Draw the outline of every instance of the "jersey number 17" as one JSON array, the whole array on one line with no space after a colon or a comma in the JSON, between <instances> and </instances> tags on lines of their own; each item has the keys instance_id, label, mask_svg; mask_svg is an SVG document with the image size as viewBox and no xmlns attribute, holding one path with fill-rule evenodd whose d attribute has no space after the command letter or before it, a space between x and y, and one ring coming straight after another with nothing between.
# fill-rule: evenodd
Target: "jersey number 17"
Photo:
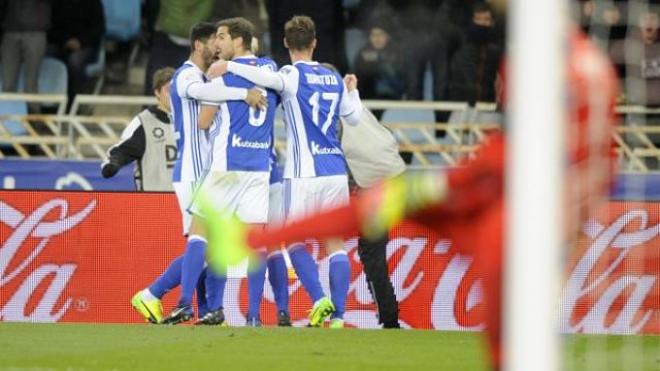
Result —
<instances>
[{"instance_id":1,"label":"jersey number 17","mask_svg":"<svg viewBox=\"0 0 660 371\"><path fill-rule=\"evenodd\" d=\"M312 119L315 125L321 128L322 133L325 135L332 123L339 97L339 93L331 93L327 92L323 93L315 92L308 101L312 107ZM329 102L330 106L329 111L326 118L321 127L320 122L319 118L320 112L320 105L325 103L325 101Z\"/></svg>"}]
</instances>

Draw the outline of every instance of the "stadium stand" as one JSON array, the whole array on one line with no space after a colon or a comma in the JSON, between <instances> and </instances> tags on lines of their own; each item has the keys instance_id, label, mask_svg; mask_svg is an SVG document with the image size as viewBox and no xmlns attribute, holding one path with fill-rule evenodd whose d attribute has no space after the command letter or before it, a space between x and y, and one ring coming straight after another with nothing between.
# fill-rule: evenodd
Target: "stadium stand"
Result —
<instances>
[{"instance_id":1,"label":"stadium stand","mask_svg":"<svg viewBox=\"0 0 660 371\"><path fill-rule=\"evenodd\" d=\"M67 73L66 66L60 61L54 58L46 57L41 63L39 72L38 87L38 93L43 94L62 94L67 92ZM19 73L18 88L18 92L24 92L25 82L25 71L21 68ZM2 87L2 80L0 76L0 90Z\"/></svg>"},{"instance_id":2,"label":"stadium stand","mask_svg":"<svg viewBox=\"0 0 660 371\"><path fill-rule=\"evenodd\" d=\"M141 0L102 0L104 9L106 26L106 38L110 40L127 41L133 40L139 36L141 16Z\"/></svg>"},{"instance_id":3,"label":"stadium stand","mask_svg":"<svg viewBox=\"0 0 660 371\"><path fill-rule=\"evenodd\" d=\"M2 94L0 98L0 107L15 107L0 111L0 141L21 147L20 156L25 158L36 157L86 159L101 159L108 147L117 141L122 131L132 116L146 105L155 103L152 97L142 96L77 95L67 115L63 110L67 98L63 95L42 95ZM433 116L434 110L462 111L468 107L467 103L454 102L372 101L366 100L365 105L371 109L384 109L383 123L392 130L400 145L400 150L412 152L413 160L408 168L428 168L454 165L462 158L470 155L484 138L487 130L500 130L500 124L448 123L434 123ZM660 160L660 149L649 137L660 134L660 127L627 125L617 128L615 139L623 171L647 173L659 171L653 165L654 161ZM59 113L54 115L29 115L20 109L20 104L5 103L18 101L56 104ZM623 115L629 114L660 115L660 109L637 106L619 106L616 111ZM110 115L100 115L84 116L82 107L100 108L117 113ZM483 112L495 112L495 104L477 103L476 110ZM50 129L39 134L31 122L36 118ZM43 150L32 153L26 150L27 145L50 146L48 151ZM282 133L284 128L280 117L276 122L276 132ZM446 137L439 138L434 135L435 130L446 130ZM0 147L0 157L8 156L12 152ZM283 136L278 135L277 148L283 148ZM14 132L20 127L29 127L28 131Z\"/></svg>"},{"instance_id":4,"label":"stadium stand","mask_svg":"<svg viewBox=\"0 0 660 371\"><path fill-rule=\"evenodd\" d=\"M0 101L0 115L27 115L27 103L24 101L15 101ZM27 132L23 126L20 121L8 120L3 122L4 126L3 130L5 135L7 133L13 136L18 136L25 135Z\"/></svg>"}]
</instances>

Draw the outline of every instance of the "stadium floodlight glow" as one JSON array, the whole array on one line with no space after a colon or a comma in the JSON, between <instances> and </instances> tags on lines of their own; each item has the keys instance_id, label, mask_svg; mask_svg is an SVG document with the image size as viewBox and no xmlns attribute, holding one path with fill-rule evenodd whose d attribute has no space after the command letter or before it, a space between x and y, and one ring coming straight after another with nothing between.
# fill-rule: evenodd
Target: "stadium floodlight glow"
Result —
<instances>
[{"instance_id":1,"label":"stadium floodlight glow","mask_svg":"<svg viewBox=\"0 0 660 371\"><path fill-rule=\"evenodd\" d=\"M510 105L509 148L507 155L507 219L505 268L505 348L504 361L506 370L555 371L559 369L559 342L558 311L560 280L560 251L563 239L561 220L562 202L563 131L566 119L563 90L567 83L565 76L565 57L566 37L565 12L568 5L563 1L531 0L513 0L509 2L510 19L508 76Z\"/></svg>"}]
</instances>

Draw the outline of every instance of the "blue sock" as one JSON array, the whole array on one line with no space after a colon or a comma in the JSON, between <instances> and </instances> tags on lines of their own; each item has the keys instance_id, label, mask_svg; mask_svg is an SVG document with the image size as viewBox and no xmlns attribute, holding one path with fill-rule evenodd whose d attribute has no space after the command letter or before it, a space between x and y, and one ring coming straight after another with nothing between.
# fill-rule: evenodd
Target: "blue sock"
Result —
<instances>
[{"instance_id":1,"label":"blue sock","mask_svg":"<svg viewBox=\"0 0 660 371\"><path fill-rule=\"evenodd\" d=\"M197 285L199 277L204 268L205 254L207 243L205 239L199 236L190 236L187 245L186 250L184 254L182 266L181 279L182 290L179 302L179 306L191 306L193 293Z\"/></svg>"},{"instance_id":2,"label":"blue sock","mask_svg":"<svg viewBox=\"0 0 660 371\"><path fill-rule=\"evenodd\" d=\"M296 244L293 248L289 250L289 254L293 266L297 275L313 302L317 301L325 296L320 283L318 268L313 259L303 244Z\"/></svg>"},{"instance_id":3,"label":"blue sock","mask_svg":"<svg viewBox=\"0 0 660 371\"><path fill-rule=\"evenodd\" d=\"M206 284L205 285L207 269L205 268L202 272L198 280L196 288L196 296L198 308L198 318L203 317L209 310L207 301Z\"/></svg>"},{"instance_id":4,"label":"blue sock","mask_svg":"<svg viewBox=\"0 0 660 371\"><path fill-rule=\"evenodd\" d=\"M215 311L223 308L223 304L224 294L227 278L226 274L221 275L217 273L210 269L207 269L206 280L205 279L206 291L207 295L206 296L208 308L209 311Z\"/></svg>"},{"instance_id":5,"label":"blue sock","mask_svg":"<svg viewBox=\"0 0 660 371\"><path fill-rule=\"evenodd\" d=\"M331 295L331 299L335 307L335 311L332 316L332 318L343 318L345 310L345 305L349 288L351 271L347 255L344 251L339 251L330 257L329 262L329 278Z\"/></svg>"},{"instance_id":6,"label":"blue sock","mask_svg":"<svg viewBox=\"0 0 660 371\"><path fill-rule=\"evenodd\" d=\"M271 254L267 260L269 283L270 281L278 311L284 311L288 313L288 304L289 300L288 289L288 273L284 257L281 252Z\"/></svg>"},{"instance_id":7,"label":"blue sock","mask_svg":"<svg viewBox=\"0 0 660 371\"><path fill-rule=\"evenodd\" d=\"M148 288L152 295L160 299L168 292L180 284L181 280L181 275L183 256L179 256L173 260L164 272Z\"/></svg>"},{"instance_id":8,"label":"blue sock","mask_svg":"<svg viewBox=\"0 0 660 371\"><path fill-rule=\"evenodd\" d=\"M265 252L260 251L256 255L256 259L249 259L249 266L247 275L248 283L248 308L247 319L256 318L260 318L260 307L264 289L266 268L265 259Z\"/></svg>"}]
</instances>

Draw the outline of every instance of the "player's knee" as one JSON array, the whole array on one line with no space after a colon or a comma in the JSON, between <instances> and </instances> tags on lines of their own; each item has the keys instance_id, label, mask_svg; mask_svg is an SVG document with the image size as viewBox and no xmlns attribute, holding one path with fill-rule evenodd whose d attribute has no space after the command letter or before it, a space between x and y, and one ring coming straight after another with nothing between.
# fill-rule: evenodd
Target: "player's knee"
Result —
<instances>
[{"instance_id":1,"label":"player's knee","mask_svg":"<svg viewBox=\"0 0 660 371\"><path fill-rule=\"evenodd\" d=\"M278 249L278 250L269 251L267 255L267 259L269 259L274 258L278 256L282 256L283 255L281 250Z\"/></svg>"},{"instance_id":2,"label":"player's knee","mask_svg":"<svg viewBox=\"0 0 660 371\"><path fill-rule=\"evenodd\" d=\"M289 254L294 252L300 249L302 249L306 248L305 243L301 242L296 242L289 244L286 248L286 249Z\"/></svg>"},{"instance_id":3,"label":"player's knee","mask_svg":"<svg viewBox=\"0 0 660 371\"><path fill-rule=\"evenodd\" d=\"M190 228L189 233L189 235L196 235L201 236L205 238L207 237L206 228L205 224L203 219L197 215L194 215L193 218Z\"/></svg>"},{"instance_id":4,"label":"player's knee","mask_svg":"<svg viewBox=\"0 0 660 371\"><path fill-rule=\"evenodd\" d=\"M342 251L344 251L344 241L341 239L330 239L326 241L326 250L328 254L329 255Z\"/></svg>"}]
</instances>

